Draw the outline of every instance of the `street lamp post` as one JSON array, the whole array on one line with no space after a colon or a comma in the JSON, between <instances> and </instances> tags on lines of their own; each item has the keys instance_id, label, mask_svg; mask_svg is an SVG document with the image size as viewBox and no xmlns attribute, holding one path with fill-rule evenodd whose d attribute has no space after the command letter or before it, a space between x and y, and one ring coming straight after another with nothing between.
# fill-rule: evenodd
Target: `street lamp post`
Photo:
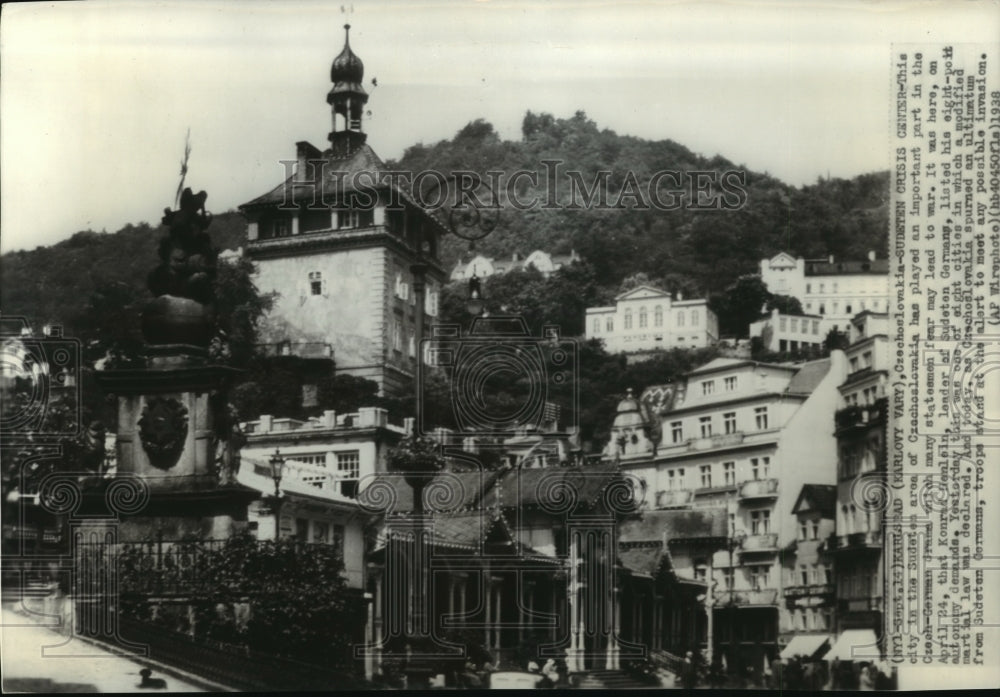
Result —
<instances>
[{"instance_id":1,"label":"street lamp post","mask_svg":"<svg viewBox=\"0 0 1000 697\"><path fill-rule=\"evenodd\" d=\"M483 311L485 303L483 298L480 279L473 272L473 276L469 280L469 292L466 306L469 314L475 317L479 316Z\"/></svg>"},{"instance_id":2,"label":"street lamp post","mask_svg":"<svg viewBox=\"0 0 1000 697\"><path fill-rule=\"evenodd\" d=\"M275 542L280 538L280 510L281 506L280 485L283 474L285 462L285 458L280 454L280 450L276 448L275 453L270 457L269 462L271 473L271 477L274 484L274 493L270 500L271 510L274 516L274 524L275 526L274 537Z\"/></svg>"}]
</instances>

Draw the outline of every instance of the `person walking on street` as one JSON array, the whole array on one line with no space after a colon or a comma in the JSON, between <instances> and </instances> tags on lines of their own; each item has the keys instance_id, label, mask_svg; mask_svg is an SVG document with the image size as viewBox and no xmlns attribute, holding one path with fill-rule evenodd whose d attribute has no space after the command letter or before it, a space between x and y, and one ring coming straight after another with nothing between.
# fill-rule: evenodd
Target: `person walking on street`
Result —
<instances>
[{"instance_id":1,"label":"person walking on street","mask_svg":"<svg viewBox=\"0 0 1000 697\"><path fill-rule=\"evenodd\" d=\"M693 653L689 650L686 654L682 668L681 675L682 686L686 689L693 689L697 683L697 678L696 667L693 661Z\"/></svg>"},{"instance_id":2,"label":"person walking on street","mask_svg":"<svg viewBox=\"0 0 1000 697\"><path fill-rule=\"evenodd\" d=\"M866 665L861 670L859 680L859 691L874 691L874 684L869 667Z\"/></svg>"}]
</instances>

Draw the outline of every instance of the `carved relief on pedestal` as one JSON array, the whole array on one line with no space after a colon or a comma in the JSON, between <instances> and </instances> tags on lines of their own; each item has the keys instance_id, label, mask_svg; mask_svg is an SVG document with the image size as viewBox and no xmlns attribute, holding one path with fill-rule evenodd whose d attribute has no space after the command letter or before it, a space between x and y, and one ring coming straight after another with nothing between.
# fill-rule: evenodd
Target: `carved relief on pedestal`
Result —
<instances>
[{"instance_id":1,"label":"carved relief on pedestal","mask_svg":"<svg viewBox=\"0 0 1000 697\"><path fill-rule=\"evenodd\" d=\"M139 434L143 447L149 458L151 464L161 469L167 470L175 466L184 448L188 430L188 411L176 398L149 397L139 422Z\"/></svg>"}]
</instances>

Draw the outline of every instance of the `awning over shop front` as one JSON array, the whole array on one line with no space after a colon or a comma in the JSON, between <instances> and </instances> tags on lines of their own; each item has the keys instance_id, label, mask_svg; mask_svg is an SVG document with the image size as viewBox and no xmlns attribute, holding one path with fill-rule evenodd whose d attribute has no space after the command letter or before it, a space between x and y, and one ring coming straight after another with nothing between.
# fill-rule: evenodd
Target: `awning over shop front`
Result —
<instances>
[{"instance_id":1,"label":"awning over shop front","mask_svg":"<svg viewBox=\"0 0 1000 697\"><path fill-rule=\"evenodd\" d=\"M830 639L829 635L817 634L815 635L798 635L794 636L786 647L781 651L780 655L781 659L785 660L797 656L804 656L810 659L821 658L824 651L830 647Z\"/></svg>"},{"instance_id":2,"label":"awning over shop front","mask_svg":"<svg viewBox=\"0 0 1000 697\"><path fill-rule=\"evenodd\" d=\"M867 629L852 629L843 631L829 652L824 656L824 660L859 661L874 661L881 658L876 636L873 630Z\"/></svg>"}]
</instances>

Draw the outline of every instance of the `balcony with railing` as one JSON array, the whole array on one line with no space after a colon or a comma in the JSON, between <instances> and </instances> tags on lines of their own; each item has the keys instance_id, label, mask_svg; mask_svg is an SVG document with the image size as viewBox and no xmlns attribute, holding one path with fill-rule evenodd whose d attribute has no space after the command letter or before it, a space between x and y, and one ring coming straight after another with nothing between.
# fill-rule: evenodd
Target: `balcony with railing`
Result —
<instances>
[{"instance_id":1,"label":"balcony with railing","mask_svg":"<svg viewBox=\"0 0 1000 697\"><path fill-rule=\"evenodd\" d=\"M743 443L745 437L743 432L736 432L725 434L717 434L689 440L687 445L689 451L701 451L724 447L729 447L739 445Z\"/></svg>"},{"instance_id":2,"label":"balcony with railing","mask_svg":"<svg viewBox=\"0 0 1000 697\"><path fill-rule=\"evenodd\" d=\"M743 541L740 550L741 554L768 553L775 553L778 549L778 535L775 533L766 533L747 536Z\"/></svg>"},{"instance_id":3,"label":"balcony with railing","mask_svg":"<svg viewBox=\"0 0 1000 697\"><path fill-rule=\"evenodd\" d=\"M663 508L679 507L691 504L693 497L693 491L689 489L677 489L675 490L667 490L658 492L657 497L657 508Z\"/></svg>"},{"instance_id":4,"label":"balcony with railing","mask_svg":"<svg viewBox=\"0 0 1000 697\"><path fill-rule=\"evenodd\" d=\"M334 351L332 345L324 342L278 342L280 343L262 344L257 345L258 351L265 356L272 357L292 356L300 358L317 359L334 359Z\"/></svg>"},{"instance_id":5,"label":"balcony with railing","mask_svg":"<svg viewBox=\"0 0 1000 697\"><path fill-rule=\"evenodd\" d=\"M827 598L832 596L836 590L832 583L811 583L791 586L784 588L784 595L786 599L810 597L816 597Z\"/></svg>"},{"instance_id":6,"label":"balcony with railing","mask_svg":"<svg viewBox=\"0 0 1000 697\"><path fill-rule=\"evenodd\" d=\"M882 546L882 530L870 530L868 531L856 532L838 535L835 538L831 535L831 542L835 542L835 548L839 551L856 551L868 549L876 550L880 550Z\"/></svg>"},{"instance_id":7,"label":"balcony with railing","mask_svg":"<svg viewBox=\"0 0 1000 697\"><path fill-rule=\"evenodd\" d=\"M835 429L838 434L855 429L865 429L871 426L885 424L887 412L888 398L881 398L871 404L863 405L850 405L835 412Z\"/></svg>"},{"instance_id":8,"label":"balcony with railing","mask_svg":"<svg viewBox=\"0 0 1000 697\"><path fill-rule=\"evenodd\" d=\"M762 499L773 499L778 497L778 480L773 478L752 480L741 483L739 490L739 496L740 500Z\"/></svg>"},{"instance_id":9,"label":"balcony with railing","mask_svg":"<svg viewBox=\"0 0 1000 697\"><path fill-rule=\"evenodd\" d=\"M738 607L758 607L773 606L777 605L778 599L778 591L775 589L755 589L757 590L731 591L725 591L718 594L716 598L715 607L722 607L731 606Z\"/></svg>"},{"instance_id":10,"label":"balcony with railing","mask_svg":"<svg viewBox=\"0 0 1000 697\"><path fill-rule=\"evenodd\" d=\"M856 613L881 612L883 609L883 601L881 597L867 596L858 596L860 597L839 598L837 604L837 610L839 614Z\"/></svg>"}]
</instances>

